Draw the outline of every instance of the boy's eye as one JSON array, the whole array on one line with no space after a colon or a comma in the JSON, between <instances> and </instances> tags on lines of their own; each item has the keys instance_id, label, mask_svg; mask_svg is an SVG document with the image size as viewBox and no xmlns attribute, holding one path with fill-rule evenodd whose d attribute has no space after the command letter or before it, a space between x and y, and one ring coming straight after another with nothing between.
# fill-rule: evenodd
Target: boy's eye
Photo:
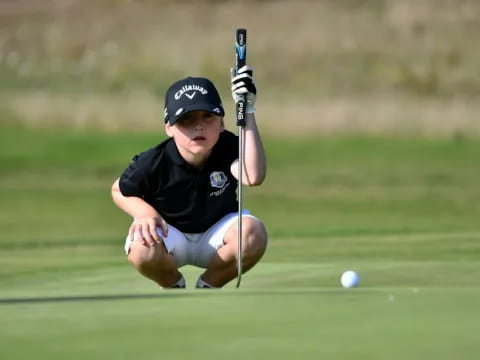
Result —
<instances>
[{"instance_id":1,"label":"boy's eye","mask_svg":"<svg viewBox=\"0 0 480 360\"><path fill-rule=\"evenodd\" d=\"M186 127L191 126L198 121L208 122L209 123L215 119L215 115L212 113L205 111L197 115L195 112L188 113L184 115L177 120L177 123L181 124L181 125Z\"/></svg>"},{"instance_id":2,"label":"boy's eye","mask_svg":"<svg viewBox=\"0 0 480 360\"><path fill-rule=\"evenodd\" d=\"M177 122L181 122L183 124L188 124L192 122L193 121L193 117L191 113L187 113L178 119Z\"/></svg>"}]
</instances>

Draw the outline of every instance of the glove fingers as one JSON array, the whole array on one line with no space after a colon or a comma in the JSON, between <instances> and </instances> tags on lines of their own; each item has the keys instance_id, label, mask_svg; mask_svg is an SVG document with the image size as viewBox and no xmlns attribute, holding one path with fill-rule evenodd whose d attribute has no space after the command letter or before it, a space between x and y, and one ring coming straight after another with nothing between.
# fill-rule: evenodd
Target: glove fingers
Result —
<instances>
[{"instance_id":1,"label":"glove fingers","mask_svg":"<svg viewBox=\"0 0 480 360\"><path fill-rule=\"evenodd\" d=\"M248 87L248 83L243 81L240 81L240 82L232 84L231 89L233 92L237 92L237 90L243 87Z\"/></svg>"},{"instance_id":2,"label":"glove fingers","mask_svg":"<svg viewBox=\"0 0 480 360\"><path fill-rule=\"evenodd\" d=\"M232 92L239 94L242 94L250 92L254 94L256 94L256 87L254 83L252 82L239 82L241 83L234 84L231 88Z\"/></svg>"},{"instance_id":3,"label":"glove fingers","mask_svg":"<svg viewBox=\"0 0 480 360\"><path fill-rule=\"evenodd\" d=\"M244 66L239 69L238 68L237 74L250 73L251 76L253 73L253 68L249 67L251 66L246 65Z\"/></svg>"},{"instance_id":4,"label":"glove fingers","mask_svg":"<svg viewBox=\"0 0 480 360\"><path fill-rule=\"evenodd\" d=\"M253 71L247 70L249 71L239 72L236 74L237 76L248 75L249 77L253 77Z\"/></svg>"},{"instance_id":5,"label":"glove fingers","mask_svg":"<svg viewBox=\"0 0 480 360\"><path fill-rule=\"evenodd\" d=\"M245 66L240 69L244 72L238 74L232 78L232 91L236 93L244 93L251 92L256 94L256 87L252 77L252 70L247 66Z\"/></svg>"},{"instance_id":6,"label":"glove fingers","mask_svg":"<svg viewBox=\"0 0 480 360\"><path fill-rule=\"evenodd\" d=\"M255 83L253 79L253 69L247 65L245 65L236 71L232 68L230 69L231 81L231 85L232 95L236 104L242 98L247 101L246 113L253 113L255 110L256 95L257 91Z\"/></svg>"},{"instance_id":7,"label":"glove fingers","mask_svg":"<svg viewBox=\"0 0 480 360\"><path fill-rule=\"evenodd\" d=\"M242 75L247 75L250 77L254 76L253 75L253 69L250 67L246 65L236 71L235 73L235 69L231 68L230 70L231 76L232 81L239 77L242 77Z\"/></svg>"},{"instance_id":8,"label":"glove fingers","mask_svg":"<svg viewBox=\"0 0 480 360\"><path fill-rule=\"evenodd\" d=\"M238 95L243 94L247 94L249 92L247 88L246 87L242 87L242 88L237 89L233 92Z\"/></svg>"},{"instance_id":9,"label":"glove fingers","mask_svg":"<svg viewBox=\"0 0 480 360\"><path fill-rule=\"evenodd\" d=\"M252 82L253 80L252 76L248 74L239 74L241 75L237 75L232 78L232 84L234 84L238 82L244 81L248 82L248 81Z\"/></svg>"}]
</instances>

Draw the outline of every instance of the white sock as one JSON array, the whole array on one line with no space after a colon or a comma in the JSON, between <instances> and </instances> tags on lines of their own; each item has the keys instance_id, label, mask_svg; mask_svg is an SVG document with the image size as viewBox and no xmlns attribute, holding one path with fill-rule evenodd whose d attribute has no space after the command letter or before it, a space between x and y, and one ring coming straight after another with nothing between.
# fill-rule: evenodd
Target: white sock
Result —
<instances>
[{"instance_id":1,"label":"white sock","mask_svg":"<svg viewBox=\"0 0 480 360\"><path fill-rule=\"evenodd\" d=\"M200 275L197 281L196 286L196 288L214 288L214 287L204 281L203 280Z\"/></svg>"}]
</instances>

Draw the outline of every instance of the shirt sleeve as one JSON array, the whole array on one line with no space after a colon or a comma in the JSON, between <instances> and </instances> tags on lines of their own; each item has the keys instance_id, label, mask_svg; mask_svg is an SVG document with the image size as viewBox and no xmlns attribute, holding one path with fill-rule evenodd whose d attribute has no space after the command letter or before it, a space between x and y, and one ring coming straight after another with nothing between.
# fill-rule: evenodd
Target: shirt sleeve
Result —
<instances>
[{"instance_id":1,"label":"shirt sleeve","mask_svg":"<svg viewBox=\"0 0 480 360\"><path fill-rule=\"evenodd\" d=\"M132 160L130 164L120 177L119 183L119 187L122 195L127 196L131 196L144 197L147 187L147 183L146 170L147 168L139 155L136 155Z\"/></svg>"}]
</instances>

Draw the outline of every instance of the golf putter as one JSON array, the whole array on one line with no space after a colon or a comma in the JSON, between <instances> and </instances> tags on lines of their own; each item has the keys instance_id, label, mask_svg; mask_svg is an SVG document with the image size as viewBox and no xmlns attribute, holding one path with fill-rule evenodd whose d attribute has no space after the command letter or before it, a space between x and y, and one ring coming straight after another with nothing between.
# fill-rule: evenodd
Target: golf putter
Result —
<instances>
[{"instance_id":1,"label":"golf putter","mask_svg":"<svg viewBox=\"0 0 480 360\"><path fill-rule=\"evenodd\" d=\"M242 272L242 212L243 208L242 193L242 188L244 148L244 133L246 100L244 95L236 104L236 124L238 128L239 144L238 177L238 188L237 192L238 200L238 245L237 268L237 279L236 288L240 287ZM240 68L246 65L246 29L236 29L236 41L235 45L236 55L235 76Z\"/></svg>"}]
</instances>

